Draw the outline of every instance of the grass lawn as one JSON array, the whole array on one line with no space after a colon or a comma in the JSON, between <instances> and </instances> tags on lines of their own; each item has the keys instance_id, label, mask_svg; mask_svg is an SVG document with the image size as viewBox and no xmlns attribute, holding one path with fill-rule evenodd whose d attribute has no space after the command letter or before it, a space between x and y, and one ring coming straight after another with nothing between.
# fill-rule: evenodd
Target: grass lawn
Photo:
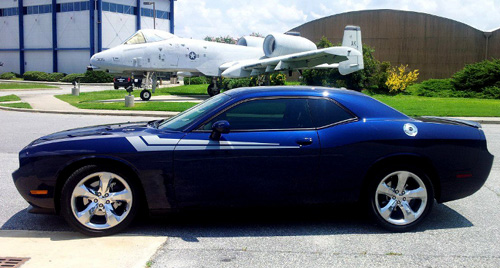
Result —
<instances>
[{"instance_id":1,"label":"grass lawn","mask_svg":"<svg viewBox=\"0 0 500 268\"><path fill-rule=\"evenodd\" d=\"M55 86L45 85L46 84L31 83L0 83L0 90L5 89L41 89L41 88L45 89L54 88L59 88Z\"/></svg>"},{"instance_id":2,"label":"grass lawn","mask_svg":"<svg viewBox=\"0 0 500 268\"><path fill-rule=\"evenodd\" d=\"M0 103L0 106L8 107L13 108L19 108L28 109L32 109L31 105L29 103L21 102L19 103Z\"/></svg>"},{"instance_id":3,"label":"grass lawn","mask_svg":"<svg viewBox=\"0 0 500 268\"><path fill-rule=\"evenodd\" d=\"M446 98L426 97L402 95L393 96L379 95L374 95L372 97L410 116L448 116L471 117L500 117L500 100L488 99L453 98Z\"/></svg>"},{"instance_id":4,"label":"grass lawn","mask_svg":"<svg viewBox=\"0 0 500 268\"><path fill-rule=\"evenodd\" d=\"M0 96L0 102L15 101L20 101L21 99L17 96L13 94L5 96Z\"/></svg>"},{"instance_id":5,"label":"grass lawn","mask_svg":"<svg viewBox=\"0 0 500 268\"><path fill-rule=\"evenodd\" d=\"M124 102L110 103L105 103L95 102L100 100L123 99L128 93L124 90L108 90L102 91L81 93L80 96L76 96L69 94L54 96L78 108L83 109L115 110L128 110L161 111L174 111L178 112L183 111L197 104L196 103L188 102L158 102L136 103L134 107L125 107ZM153 95L197 95L202 94L202 90L206 92L206 85L192 85L190 86L182 86L171 88L157 89ZM138 98L140 94L140 90L134 90L133 95Z\"/></svg>"}]
</instances>

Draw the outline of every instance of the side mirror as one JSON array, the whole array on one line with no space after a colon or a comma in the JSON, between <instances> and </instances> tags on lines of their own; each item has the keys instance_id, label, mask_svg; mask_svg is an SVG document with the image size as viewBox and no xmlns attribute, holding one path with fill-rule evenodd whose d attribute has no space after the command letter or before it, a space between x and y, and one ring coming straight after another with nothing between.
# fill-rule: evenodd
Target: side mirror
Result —
<instances>
[{"instance_id":1,"label":"side mirror","mask_svg":"<svg viewBox=\"0 0 500 268\"><path fill-rule=\"evenodd\" d=\"M222 121L216 121L212 126L212 132L210 136L210 139L215 140L220 140L221 134L226 134L230 132L230 126L229 122L225 120L220 120Z\"/></svg>"}]
</instances>

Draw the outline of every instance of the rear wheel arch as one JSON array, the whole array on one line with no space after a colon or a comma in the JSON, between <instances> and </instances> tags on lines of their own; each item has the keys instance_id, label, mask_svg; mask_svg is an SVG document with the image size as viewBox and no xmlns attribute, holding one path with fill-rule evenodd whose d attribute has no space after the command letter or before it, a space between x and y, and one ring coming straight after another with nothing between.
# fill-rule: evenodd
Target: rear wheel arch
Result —
<instances>
[{"instance_id":1,"label":"rear wheel arch","mask_svg":"<svg viewBox=\"0 0 500 268\"><path fill-rule=\"evenodd\" d=\"M70 176L75 172L81 168L87 166L92 165L110 167L118 168L127 174L135 183L139 187L138 191L140 200L139 206L140 210L138 211L144 211L140 208L146 209L147 212L149 208L142 183L139 177L137 172L134 168L127 164L119 160L110 158L85 158L73 162L68 165L62 169L59 173L57 177L55 193L54 199L56 212L58 215L61 209L60 205L60 201L62 189L65 183Z\"/></svg>"},{"instance_id":2,"label":"rear wheel arch","mask_svg":"<svg viewBox=\"0 0 500 268\"><path fill-rule=\"evenodd\" d=\"M441 186L440 186L438 173L430 160L424 157L416 155L396 155L377 160L371 167L370 167L363 180L361 192L361 199L365 198L371 184L371 181L377 173L392 166L399 166L403 165L412 166L421 169L428 176L431 181L434 191L434 198L439 201L440 199Z\"/></svg>"}]
</instances>

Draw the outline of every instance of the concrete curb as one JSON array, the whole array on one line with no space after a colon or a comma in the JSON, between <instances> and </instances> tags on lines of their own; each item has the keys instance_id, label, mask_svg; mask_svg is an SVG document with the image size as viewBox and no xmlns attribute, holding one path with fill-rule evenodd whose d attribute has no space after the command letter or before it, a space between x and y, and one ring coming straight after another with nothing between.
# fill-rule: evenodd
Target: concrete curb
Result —
<instances>
[{"instance_id":1,"label":"concrete curb","mask_svg":"<svg viewBox=\"0 0 500 268\"><path fill-rule=\"evenodd\" d=\"M130 116L151 117L155 117L168 118L176 115L180 112L172 112L164 111L166 112L152 111L134 111L112 110L90 110L68 111L49 110L27 109L6 107L0 106L0 110L13 111L21 112L42 113L62 114L83 115L97 115L120 116ZM454 118L472 121L477 122L483 124L500 124L500 118L498 117L485 118L485 117L480 118L474 117L449 117Z\"/></svg>"}]
</instances>

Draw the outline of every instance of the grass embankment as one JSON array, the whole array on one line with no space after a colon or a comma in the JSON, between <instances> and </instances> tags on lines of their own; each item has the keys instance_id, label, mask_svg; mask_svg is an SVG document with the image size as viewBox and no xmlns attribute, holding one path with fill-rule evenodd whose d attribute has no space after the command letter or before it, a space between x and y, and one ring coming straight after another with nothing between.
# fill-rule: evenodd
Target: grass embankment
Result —
<instances>
[{"instance_id":1,"label":"grass embankment","mask_svg":"<svg viewBox=\"0 0 500 268\"><path fill-rule=\"evenodd\" d=\"M0 106L12 108L19 108L28 109L32 109L31 105L28 103L23 102L20 102L16 103L0 103Z\"/></svg>"},{"instance_id":2,"label":"grass embankment","mask_svg":"<svg viewBox=\"0 0 500 268\"><path fill-rule=\"evenodd\" d=\"M23 102L16 102L21 100L17 95L11 94L12 95L0 96L0 106L14 108L33 109L32 108L30 105L30 104ZM12 101L17 101L14 103L3 103L6 102L14 102Z\"/></svg>"},{"instance_id":3,"label":"grass embankment","mask_svg":"<svg viewBox=\"0 0 500 268\"><path fill-rule=\"evenodd\" d=\"M17 95L11 94L12 95L0 96L0 102L16 101L20 101L21 100Z\"/></svg>"},{"instance_id":4,"label":"grass embankment","mask_svg":"<svg viewBox=\"0 0 500 268\"><path fill-rule=\"evenodd\" d=\"M403 95L392 96L382 95L373 95L374 98L410 116L446 116L469 117L500 117L500 100L488 99L456 98L448 98L426 97Z\"/></svg>"},{"instance_id":5,"label":"grass embankment","mask_svg":"<svg viewBox=\"0 0 500 268\"><path fill-rule=\"evenodd\" d=\"M0 83L0 90L17 89L44 89L59 88L55 86L53 86L43 84L33 83Z\"/></svg>"},{"instance_id":6,"label":"grass embankment","mask_svg":"<svg viewBox=\"0 0 500 268\"><path fill-rule=\"evenodd\" d=\"M82 93L78 97L70 94L62 95L56 95L56 97L78 108L83 109L114 110L132 110L155 111L171 111L178 112L183 111L197 104L192 102L151 102L135 103L135 107L125 107L124 102L108 103L97 102L102 100L123 99L128 93L124 90L111 90ZM198 95L207 94L206 89L207 85L189 85L187 86L183 86L157 89L153 96L164 95ZM140 94L140 90L134 90L132 94L137 98Z\"/></svg>"}]
</instances>

